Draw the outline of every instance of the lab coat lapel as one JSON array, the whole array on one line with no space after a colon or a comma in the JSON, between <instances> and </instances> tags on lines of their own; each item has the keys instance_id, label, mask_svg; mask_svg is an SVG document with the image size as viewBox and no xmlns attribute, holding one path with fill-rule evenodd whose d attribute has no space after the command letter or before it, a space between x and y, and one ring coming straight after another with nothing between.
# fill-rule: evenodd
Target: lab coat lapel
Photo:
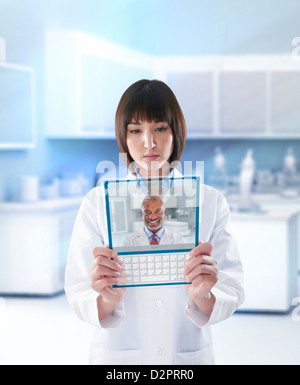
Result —
<instances>
[{"instance_id":1,"label":"lab coat lapel","mask_svg":"<svg viewBox=\"0 0 300 385\"><path fill-rule=\"evenodd\" d=\"M149 245L149 242L146 234L143 227L136 232L135 237L135 241L136 245L140 246L144 246Z\"/></svg>"},{"instance_id":2,"label":"lab coat lapel","mask_svg":"<svg viewBox=\"0 0 300 385\"><path fill-rule=\"evenodd\" d=\"M171 244L172 242L172 234L165 226L164 228L165 230L162 237L160 241L160 245L162 245Z\"/></svg>"}]
</instances>

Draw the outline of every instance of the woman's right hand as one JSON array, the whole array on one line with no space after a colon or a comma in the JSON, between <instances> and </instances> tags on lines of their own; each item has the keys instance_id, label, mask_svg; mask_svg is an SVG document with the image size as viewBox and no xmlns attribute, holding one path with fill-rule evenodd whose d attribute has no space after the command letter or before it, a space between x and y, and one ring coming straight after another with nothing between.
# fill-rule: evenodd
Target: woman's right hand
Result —
<instances>
[{"instance_id":1,"label":"woman's right hand","mask_svg":"<svg viewBox=\"0 0 300 385\"><path fill-rule=\"evenodd\" d=\"M122 261L119 259L116 251L112 250L107 246L106 248L100 247L93 248L94 261L90 269L90 277L91 287L100 294L98 300L99 320L103 319L111 313L119 302L123 299L126 289L127 288L113 288L112 285L120 284L124 279L124 271Z\"/></svg>"}]
</instances>

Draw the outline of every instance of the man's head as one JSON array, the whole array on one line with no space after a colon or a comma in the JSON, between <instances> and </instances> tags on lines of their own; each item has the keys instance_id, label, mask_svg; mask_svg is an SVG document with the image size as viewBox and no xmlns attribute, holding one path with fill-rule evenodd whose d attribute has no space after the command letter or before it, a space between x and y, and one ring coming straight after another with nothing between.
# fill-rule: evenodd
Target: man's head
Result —
<instances>
[{"instance_id":1,"label":"man's head","mask_svg":"<svg viewBox=\"0 0 300 385\"><path fill-rule=\"evenodd\" d=\"M166 210L165 205L161 197L157 196L146 196L142 203L141 212L145 225L150 231L154 233L158 231L162 228L164 218L166 214Z\"/></svg>"}]
</instances>

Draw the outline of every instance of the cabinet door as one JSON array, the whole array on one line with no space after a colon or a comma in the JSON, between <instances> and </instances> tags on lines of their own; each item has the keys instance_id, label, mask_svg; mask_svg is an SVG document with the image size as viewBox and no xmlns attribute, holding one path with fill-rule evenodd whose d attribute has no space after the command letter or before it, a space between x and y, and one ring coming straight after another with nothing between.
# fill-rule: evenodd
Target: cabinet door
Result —
<instances>
[{"instance_id":1,"label":"cabinet door","mask_svg":"<svg viewBox=\"0 0 300 385\"><path fill-rule=\"evenodd\" d=\"M181 107L186 120L188 134L194 135L198 133L212 133L213 129L213 76L212 72L197 72L193 73L185 72L174 72L172 73L168 73L167 78L167 83L175 94Z\"/></svg>"},{"instance_id":2,"label":"cabinet door","mask_svg":"<svg viewBox=\"0 0 300 385\"><path fill-rule=\"evenodd\" d=\"M47 135L51 137L64 138L74 137L101 138L114 137L114 124L116 108L120 99L126 88L134 82L143 78L152 78L152 70L150 56L141 54L126 48L80 32L72 31L52 31L46 34L46 117Z\"/></svg>"},{"instance_id":3,"label":"cabinet door","mask_svg":"<svg viewBox=\"0 0 300 385\"><path fill-rule=\"evenodd\" d=\"M275 71L271 73L271 128L274 133L295 133L300 134L300 71Z\"/></svg>"},{"instance_id":4,"label":"cabinet door","mask_svg":"<svg viewBox=\"0 0 300 385\"><path fill-rule=\"evenodd\" d=\"M237 243L238 248L243 265L244 277L245 301L239 309L250 311L287 311L291 305L290 297L291 293L290 287L291 275L296 276L296 271L289 275L288 266L289 262L287 224L283 221L277 221L264 219L259 221L239 219L233 217L231 224L231 231ZM274 242L274 239L280 239L280 242ZM267 227L270 231L264 231ZM263 238L260 234L264 234Z\"/></svg>"},{"instance_id":5,"label":"cabinet door","mask_svg":"<svg viewBox=\"0 0 300 385\"><path fill-rule=\"evenodd\" d=\"M265 133L267 126L267 98L266 75L264 71L246 71L241 70L231 71L227 70L220 73L219 93L219 124L221 133L247 134L258 133Z\"/></svg>"},{"instance_id":6,"label":"cabinet door","mask_svg":"<svg viewBox=\"0 0 300 385\"><path fill-rule=\"evenodd\" d=\"M34 72L32 68L20 66L9 63L0 63L0 149L19 149L33 148L35 145L35 133L36 129L35 124L35 118L36 105L34 85Z\"/></svg>"},{"instance_id":7,"label":"cabinet door","mask_svg":"<svg viewBox=\"0 0 300 385\"><path fill-rule=\"evenodd\" d=\"M114 123L116 110L120 99L125 90L133 83L143 78L147 78L151 77L151 73L144 69L134 67L100 57L89 55L82 55L81 60L81 102L82 114L81 129L82 133L92 133L108 135L114 136Z\"/></svg>"}]
</instances>

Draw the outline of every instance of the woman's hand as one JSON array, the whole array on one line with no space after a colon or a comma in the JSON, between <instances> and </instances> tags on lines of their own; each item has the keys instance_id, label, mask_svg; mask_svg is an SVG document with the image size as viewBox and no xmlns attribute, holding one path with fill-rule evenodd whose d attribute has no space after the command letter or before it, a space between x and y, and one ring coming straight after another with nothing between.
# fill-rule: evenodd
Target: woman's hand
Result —
<instances>
[{"instance_id":1,"label":"woman's hand","mask_svg":"<svg viewBox=\"0 0 300 385\"><path fill-rule=\"evenodd\" d=\"M215 302L215 298L211 292L211 290L218 281L218 270L217 261L211 257L212 246L209 242L201 243L189 253L183 273L187 282L191 282L192 284L186 285L186 289L191 297L199 308L206 316L210 316Z\"/></svg>"},{"instance_id":2,"label":"woman's hand","mask_svg":"<svg viewBox=\"0 0 300 385\"><path fill-rule=\"evenodd\" d=\"M100 247L93 248L94 261L90 269L90 277L91 287L100 294L98 298L98 307L99 319L102 320L112 313L117 304L123 299L126 289L127 288L113 288L112 285L121 284L123 278L124 272L122 261L118 257L117 252L112 250L107 246L106 248Z\"/></svg>"}]
</instances>

